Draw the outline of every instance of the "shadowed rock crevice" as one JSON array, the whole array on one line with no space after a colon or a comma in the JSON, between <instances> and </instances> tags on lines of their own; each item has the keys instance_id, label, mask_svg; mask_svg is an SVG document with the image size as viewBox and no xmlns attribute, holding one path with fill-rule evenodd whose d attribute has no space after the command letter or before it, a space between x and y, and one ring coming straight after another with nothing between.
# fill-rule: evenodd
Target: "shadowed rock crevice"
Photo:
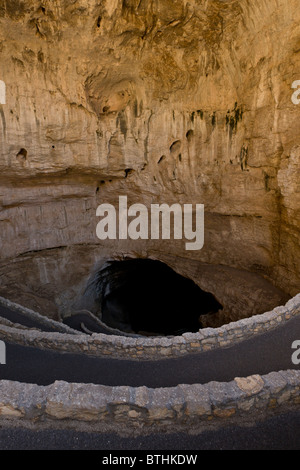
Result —
<instances>
[{"instance_id":1,"label":"shadowed rock crevice","mask_svg":"<svg viewBox=\"0 0 300 470\"><path fill-rule=\"evenodd\" d=\"M200 315L211 314L216 312L223 308L213 295L200 289L193 281L180 275L165 264L159 261L147 259L134 259L122 261L113 261L106 264L97 274L94 283L94 287L101 309L101 320L109 326L123 331L149 335L178 335L187 332L196 332L201 328Z\"/></svg>"}]
</instances>

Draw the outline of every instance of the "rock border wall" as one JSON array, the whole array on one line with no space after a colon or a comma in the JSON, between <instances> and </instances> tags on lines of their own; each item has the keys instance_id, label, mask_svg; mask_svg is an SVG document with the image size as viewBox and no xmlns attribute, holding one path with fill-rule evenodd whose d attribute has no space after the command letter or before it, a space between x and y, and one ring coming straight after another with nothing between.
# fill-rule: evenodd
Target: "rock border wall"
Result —
<instances>
[{"instance_id":1,"label":"rock border wall","mask_svg":"<svg viewBox=\"0 0 300 470\"><path fill-rule=\"evenodd\" d=\"M188 354L208 351L221 347L229 347L237 343L275 328L295 316L300 314L300 294L286 302L286 306L280 306L269 312L227 324L217 328L205 328L196 333L187 333L177 337L159 337L151 338L145 337L135 338L101 334L78 334L62 332L53 332L48 333L32 329L28 330L10 326L0 323L0 339L8 342L12 342L22 345L67 352L82 353L94 356L107 356L120 359L124 358L148 360L177 357ZM33 312L35 316L40 314ZM29 314L30 310L25 310Z\"/></svg>"},{"instance_id":2,"label":"rock border wall","mask_svg":"<svg viewBox=\"0 0 300 470\"><path fill-rule=\"evenodd\" d=\"M300 404L300 370L286 370L288 371L272 372L264 376L254 375L243 378L236 377L232 382L210 382L206 384L182 385L171 388L152 389L145 387L134 388L129 386L113 387L91 384L69 383L62 381L57 381L47 387L4 380L0 381L0 424L5 422L23 425L34 423L35 428L40 424L47 423L51 425L72 427L72 425L87 424L95 430L102 431L115 428L121 434L122 424L127 431L132 430L170 430L185 428L200 430L212 425L228 423L236 420L240 423L245 419L247 420L290 409Z\"/></svg>"},{"instance_id":3,"label":"rock border wall","mask_svg":"<svg viewBox=\"0 0 300 470\"><path fill-rule=\"evenodd\" d=\"M51 327L62 333L79 334L80 333L72 329L63 323L54 320L38 313L28 308L13 302L5 298L0 296L0 305L13 310L20 313L34 321L35 320L42 325L47 327Z\"/></svg>"}]
</instances>

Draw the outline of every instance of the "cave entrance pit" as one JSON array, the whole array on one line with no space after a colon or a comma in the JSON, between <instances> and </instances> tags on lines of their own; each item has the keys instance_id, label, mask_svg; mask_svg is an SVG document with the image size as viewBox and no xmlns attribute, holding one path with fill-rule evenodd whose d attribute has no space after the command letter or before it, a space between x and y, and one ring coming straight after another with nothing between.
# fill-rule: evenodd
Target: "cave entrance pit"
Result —
<instances>
[{"instance_id":1,"label":"cave entrance pit","mask_svg":"<svg viewBox=\"0 0 300 470\"><path fill-rule=\"evenodd\" d=\"M169 336L180 335L186 332L197 332L202 327L200 316L216 313L224 308L212 293L203 290L190 279L186 278L161 261L149 259L132 259L120 261L110 261L97 273L94 285L97 300L100 306L98 313L102 322L108 326L125 332L148 336L162 335Z\"/></svg>"}]
</instances>

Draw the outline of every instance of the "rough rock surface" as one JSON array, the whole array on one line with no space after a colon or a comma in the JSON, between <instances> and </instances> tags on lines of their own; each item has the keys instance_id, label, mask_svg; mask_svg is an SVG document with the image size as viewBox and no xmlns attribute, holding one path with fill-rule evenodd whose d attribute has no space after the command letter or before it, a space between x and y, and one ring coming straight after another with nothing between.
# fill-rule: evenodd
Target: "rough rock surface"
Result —
<instances>
[{"instance_id":1,"label":"rough rock surface","mask_svg":"<svg viewBox=\"0 0 300 470\"><path fill-rule=\"evenodd\" d=\"M300 6L298 0L78 0L70 2L65 0L6 0L0 4L0 79L6 83L6 104L0 105L0 193L1 267L2 295L7 292L6 285L20 284L14 270L26 257L29 261L22 275L30 277L31 253L41 250L80 245L78 249L88 253L87 258L65 257L45 263L42 251L38 262L41 290L55 290L55 273L75 271L78 279L81 271L86 275L97 258L126 254L134 256L179 257L184 260L181 269L187 271L193 261L260 274L291 296L300 291L300 190L299 185L300 163L299 125L300 107L292 103L292 83L300 78ZM205 245L201 251L187 252L182 241L99 241L96 237L96 207L103 202L117 203L118 195L127 194L129 202L203 203L205 207Z\"/></svg>"}]
</instances>

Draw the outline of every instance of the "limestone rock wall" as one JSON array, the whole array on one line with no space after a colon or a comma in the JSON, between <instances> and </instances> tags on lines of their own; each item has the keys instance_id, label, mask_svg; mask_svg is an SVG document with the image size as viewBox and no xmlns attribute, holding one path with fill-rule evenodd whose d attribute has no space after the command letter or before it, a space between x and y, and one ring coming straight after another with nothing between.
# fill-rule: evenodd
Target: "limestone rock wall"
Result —
<instances>
[{"instance_id":1,"label":"limestone rock wall","mask_svg":"<svg viewBox=\"0 0 300 470\"><path fill-rule=\"evenodd\" d=\"M224 265L259 273L293 296L300 290L300 248L299 129L300 107L292 103L292 83L300 77L300 6L298 0L76 0L72 2L64 0L6 0L0 3L0 79L6 83L6 104L0 105L0 203L1 257L4 267L10 258L34 251L63 246L99 244L99 251L145 255L154 250L157 254L168 252L210 264ZM130 202L203 203L205 207L205 246L200 252L186 252L182 242L147 241L99 242L96 237L96 207L103 202L115 203L121 194L127 194Z\"/></svg>"}]
</instances>

